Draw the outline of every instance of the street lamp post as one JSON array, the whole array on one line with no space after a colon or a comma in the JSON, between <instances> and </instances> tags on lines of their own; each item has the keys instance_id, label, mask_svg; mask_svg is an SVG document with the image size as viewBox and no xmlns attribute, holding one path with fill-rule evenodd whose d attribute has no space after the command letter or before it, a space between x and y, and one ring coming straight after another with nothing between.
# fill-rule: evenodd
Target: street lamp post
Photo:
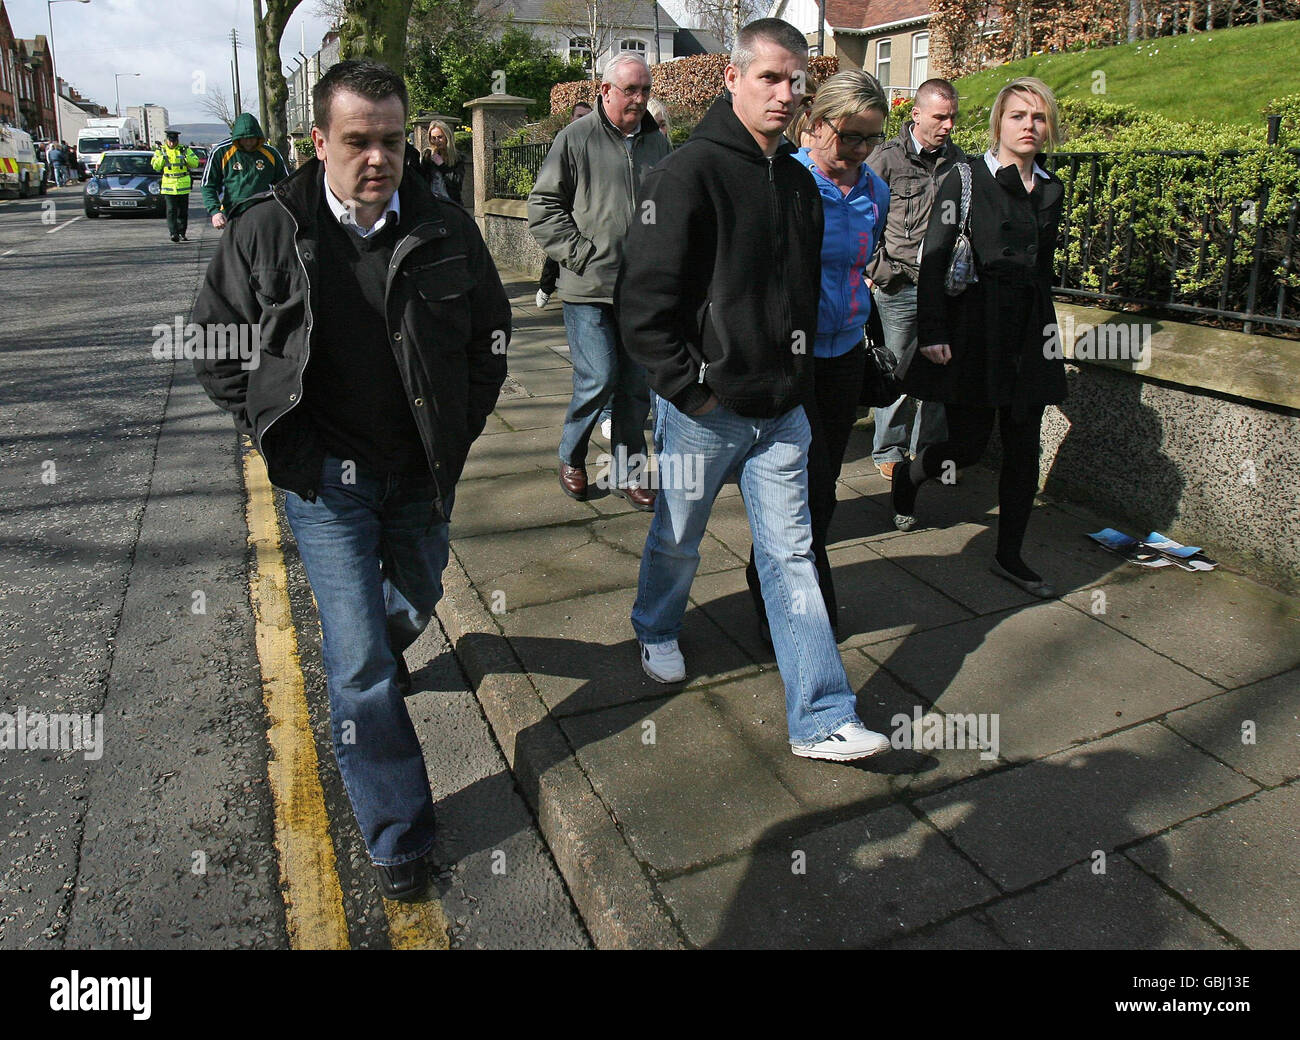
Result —
<instances>
[{"instance_id":1,"label":"street lamp post","mask_svg":"<svg viewBox=\"0 0 1300 1040\"><path fill-rule=\"evenodd\" d=\"M58 79L55 62L54 51L54 38L52 20L52 4L58 2L77 2L87 4L92 0L47 0L47 12L50 32L48 41L54 92L54 103L56 122L56 129L55 140L62 141L61 126L61 115L59 102Z\"/></svg>"},{"instance_id":2,"label":"street lamp post","mask_svg":"<svg viewBox=\"0 0 1300 1040\"><path fill-rule=\"evenodd\" d=\"M114 74L115 82L115 115L120 116L120 93L118 80L123 77L138 77L142 74L138 73Z\"/></svg>"}]
</instances>

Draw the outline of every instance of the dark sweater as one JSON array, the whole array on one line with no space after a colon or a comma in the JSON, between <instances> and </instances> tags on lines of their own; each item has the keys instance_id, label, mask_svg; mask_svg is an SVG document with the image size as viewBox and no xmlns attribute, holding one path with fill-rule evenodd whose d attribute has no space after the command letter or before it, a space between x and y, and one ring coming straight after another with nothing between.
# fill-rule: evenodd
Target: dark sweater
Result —
<instances>
[{"instance_id":1,"label":"dark sweater","mask_svg":"<svg viewBox=\"0 0 1300 1040\"><path fill-rule=\"evenodd\" d=\"M367 470L386 474L427 470L427 461L388 337L384 314L385 278L400 231L391 224L367 240L342 225L329 209L322 192L318 213L320 233L320 288L312 300L317 317L309 362L305 372L304 399L320 442L331 455L358 463Z\"/></svg>"}]
</instances>

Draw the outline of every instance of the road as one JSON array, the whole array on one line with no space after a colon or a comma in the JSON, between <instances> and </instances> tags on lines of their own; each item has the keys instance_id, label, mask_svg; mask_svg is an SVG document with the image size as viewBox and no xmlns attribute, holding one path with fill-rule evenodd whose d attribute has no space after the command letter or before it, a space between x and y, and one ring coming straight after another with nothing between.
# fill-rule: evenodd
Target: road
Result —
<instances>
[{"instance_id":1,"label":"road","mask_svg":"<svg viewBox=\"0 0 1300 1040\"><path fill-rule=\"evenodd\" d=\"M591 944L442 631L434 626L408 654L417 691L407 700L426 754L439 822L437 898L413 910L381 900L332 758L315 609L288 531L264 484L264 470L198 388L189 362L154 358L155 326L186 319L217 238L192 195L190 243L169 243L163 220L134 217L85 219L76 185L39 199L0 201L0 713L89 716L81 750L0 749L0 948L282 948L319 945L381 948L584 947ZM264 596L277 589L288 605L281 624ZM296 698L294 711L279 716L275 692ZM102 722L102 746L90 737L97 718Z\"/></svg>"}]
</instances>

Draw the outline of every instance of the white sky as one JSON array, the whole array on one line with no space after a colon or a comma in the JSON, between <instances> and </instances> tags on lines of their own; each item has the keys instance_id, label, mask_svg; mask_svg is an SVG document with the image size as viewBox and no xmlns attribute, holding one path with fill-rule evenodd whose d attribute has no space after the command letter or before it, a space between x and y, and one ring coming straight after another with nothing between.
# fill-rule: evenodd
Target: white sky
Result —
<instances>
[{"instance_id":1,"label":"white sky","mask_svg":"<svg viewBox=\"0 0 1300 1040\"><path fill-rule=\"evenodd\" d=\"M114 110L114 73L142 73L139 77L123 75L119 80L122 111L131 105L154 103L167 107L170 120L176 123L216 122L215 118L202 110L194 90L196 84L221 87L229 102L232 96L230 65L232 56L230 29L238 29L243 110L256 113L256 58L253 46L253 0L93 0L89 3L57 2L51 6L56 73L84 96ZM314 14L315 0L304 0L291 19L282 42L282 68L291 68L305 31L307 55L316 51L329 24ZM13 33L22 39L50 34L46 0L4 0Z\"/></svg>"},{"instance_id":2,"label":"white sky","mask_svg":"<svg viewBox=\"0 0 1300 1040\"><path fill-rule=\"evenodd\" d=\"M52 5L54 54L57 74L88 98L114 110L114 73L141 73L139 77L123 75L118 82L123 112L128 106L152 103L166 106L170 120L176 123L216 122L214 117L200 109L194 86L220 86L229 102L232 98L230 29L238 29L242 108L256 114L256 58L253 46L253 0L92 0L88 3L60 0ZM329 23L315 14L316 0L303 0L289 22L281 46L282 69L292 69L299 46L308 56L318 50ZM46 0L6 0L5 6L15 35L24 38L50 34ZM682 25L688 23L680 0L662 0L664 8Z\"/></svg>"}]
</instances>

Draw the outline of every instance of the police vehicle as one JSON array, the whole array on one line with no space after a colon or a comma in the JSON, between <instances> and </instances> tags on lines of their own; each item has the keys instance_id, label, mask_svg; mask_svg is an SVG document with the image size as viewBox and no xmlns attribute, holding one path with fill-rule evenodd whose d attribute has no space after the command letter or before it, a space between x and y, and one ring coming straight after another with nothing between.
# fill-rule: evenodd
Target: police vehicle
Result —
<instances>
[{"instance_id":1,"label":"police vehicle","mask_svg":"<svg viewBox=\"0 0 1300 1040\"><path fill-rule=\"evenodd\" d=\"M46 193L46 181L44 164L36 153L31 136L27 132L5 124L0 124L0 191L15 191L21 199L35 193Z\"/></svg>"}]
</instances>

